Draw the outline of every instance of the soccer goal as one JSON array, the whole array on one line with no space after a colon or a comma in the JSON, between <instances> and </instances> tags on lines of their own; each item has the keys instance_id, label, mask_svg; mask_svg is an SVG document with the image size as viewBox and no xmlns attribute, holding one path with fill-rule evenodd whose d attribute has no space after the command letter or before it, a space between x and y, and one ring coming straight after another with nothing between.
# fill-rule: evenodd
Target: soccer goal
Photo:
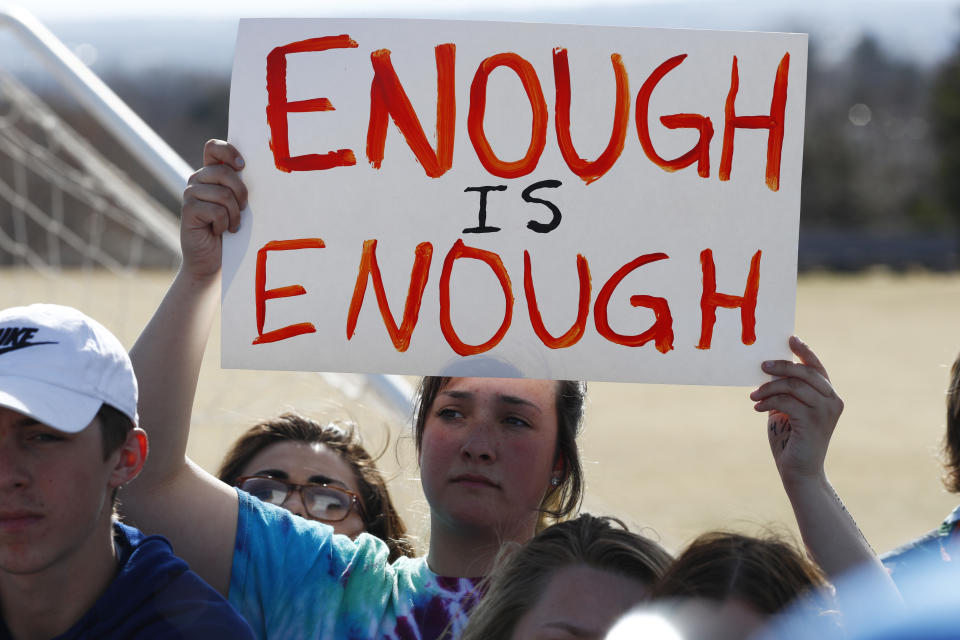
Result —
<instances>
[{"instance_id":1,"label":"soccer goal","mask_svg":"<svg viewBox=\"0 0 960 640\"><path fill-rule=\"evenodd\" d=\"M19 9L0 9L0 35L12 41L5 49L31 54L64 93L70 95L138 167L118 167L58 115L54 110L0 64L0 308L41 301L72 305L101 320L129 347L158 304L180 261L177 205L191 168L90 70L67 47L31 15ZM305 400L283 395L284 406L306 410L316 405L316 396L330 397L350 415L360 403L378 404L403 419L409 415L412 391L408 381L396 376L367 375L303 374ZM238 378L229 372L212 373L219 359L216 327L206 359L210 364L212 384L223 386L212 393L221 411L228 405L240 424L275 410L252 405L249 398L262 396L243 390ZM128 174L133 170L149 176L150 192ZM298 387L288 381L277 389Z\"/></svg>"}]
</instances>

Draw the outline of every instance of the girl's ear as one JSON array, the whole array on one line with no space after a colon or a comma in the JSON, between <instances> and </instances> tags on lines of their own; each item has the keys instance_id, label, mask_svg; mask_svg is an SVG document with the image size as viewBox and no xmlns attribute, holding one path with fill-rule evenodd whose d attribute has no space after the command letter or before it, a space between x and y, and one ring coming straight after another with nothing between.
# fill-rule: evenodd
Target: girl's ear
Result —
<instances>
[{"instance_id":1,"label":"girl's ear","mask_svg":"<svg viewBox=\"0 0 960 640\"><path fill-rule=\"evenodd\" d=\"M139 428L134 428L127 435L126 439L119 449L119 454L116 464L111 471L110 484L111 488L116 488L133 480L141 471L148 454L148 443L147 436L144 430Z\"/></svg>"},{"instance_id":2,"label":"girl's ear","mask_svg":"<svg viewBox=\"0 0 960 640\"><path fill-rule=\"evenodd\" d=\"M559 452L556 457L552 472L553 477L558 477L561 481L565 479L566 473L566 466L564 460L560 454L559 456Z\"/></svg>"}]
</instances>

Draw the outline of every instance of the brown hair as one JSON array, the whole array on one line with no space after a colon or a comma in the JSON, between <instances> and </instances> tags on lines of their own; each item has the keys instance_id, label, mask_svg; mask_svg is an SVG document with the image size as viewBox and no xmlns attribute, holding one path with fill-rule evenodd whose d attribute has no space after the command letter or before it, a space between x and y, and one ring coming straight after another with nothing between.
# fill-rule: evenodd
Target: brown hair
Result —
<instances>
[{"instance_id":1,"label":"brown hair","mask_svg":"<svg viewBox=\"0 0 960 640\"><path fill-rule=\"evenodd\" d=\"M490 638L509 638L523 615L533 608L555 572L568 566L582 565L623 576L650 587L667 570L672 558L658 543L629 531L621 521L608 517L596 517L585 513L576 518L550 526L521 546L510 545L514 552L504 554L489 578L489 590L472 614L460 640L486 640Z\"/></svg>"},{"instance_id":2,"label":"brown hair","mask_svg":"<svg viewBox=\"0 0 960 640\"><path fill-rule=\"evenodd\" d=\"M952 365L946 396L946 431L944 439L944 454L946 458L946 470L944 478L944 483L949 491L960 493L960 354Z\"/></svg>"},{"instance_id":3,"label":"brown hair","mask_svg":"<svg viewBox=\"0 0 960 640\"><path fill-rule=\"evenodd\" d=\"M103 403L96 415L100 423L100 427L104 460L108 459L126 440L127 436L135 426L133 421L123 412L109 404ZM113 506L113 518L118 519L117 504L119 486L112 491L111 500Z\"/></svg>"},{"instance_id":4,"label":"brown hair","mask_svg":"<svg viewBox=\"0 0 960 640\"><path fill-rule=\"evenodd\" d=\"M357 482L364 509L364 525L367 532L383 540L389 547L389 558L391 562L401 556L413 557L415 553L404 524L393 504L383 477L377 468L374 460L363 446L353 423L333 422L323 424L303 416L288 412L253 426L237 439L225 456L216 475L226 484L235 485L243 470L255 455L272 444L290 441L311 444L322 444L337 453L351 468Z\"/></svg>"},{"instance_id":5,"label":"brown hair","mask_svg":"<svg viewBox=\"0 0 960 640\"><path fill-rule=\"evenodd\" d=\"M105 460L124 443L129 433L134 427L133 421L125 414L111 405L103 403L95 416L100 420L103 453Z\"/></svg>"},{"instance_id":6,"label":"brown hair","mask_svg":"<svg viewBox=\"0 0 960 640\"><path fill-rule=\"evenodd\" d=\"M791 544L771 534L759 538L731 532L715 531L700 535L680 554L653 590L653 599L676 597L695 597L721 602L731 598L736 598L748 604L761 614L773 615L801 595L813 597L811 602L821 610L830 609L825 589L827 583L820 570Z\"/></svg>"},{"instance_id":7,"label":"brown hair","mask_svg":"<svg viewBox=\"0 0 960 640\"><path fill-rule=\"evenodd\" d=\"M582 427L587 384L581 381L559 380L556 384L557 444L556 456L563 462L559 485L548 490L541 505L536 531L541 532L552 522L561 521L577 510L582 500L583 490L583 473L576 439ZM431 406L441 390L446 387L452 378L428 376L422 378L417 394L414 418L414 435L417 454L421 453L424 429Z\"/></svg>"}]
</instances>

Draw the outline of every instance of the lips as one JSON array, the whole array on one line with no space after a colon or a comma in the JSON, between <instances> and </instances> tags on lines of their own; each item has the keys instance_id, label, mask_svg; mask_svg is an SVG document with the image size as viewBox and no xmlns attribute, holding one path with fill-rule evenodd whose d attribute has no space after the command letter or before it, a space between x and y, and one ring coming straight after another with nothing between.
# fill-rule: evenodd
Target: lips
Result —
<instances>
[{"instance_id":1,"label":"lips","mask_svg":"<svg viewBox=\"0 0 960 640\"><path fill-rule=\"evenodd\" d=\"M43 516L37 513L28 511L0 511L0 532L14 533L26 529L40 521Z\"/></svg>"},{"instance_id":2,"label":"lips","mask_svg":"<svg viewBox=\"0 0 960 640\"><path fill-rule=\"evenodd\" d=\"M450 482L470 486L483 486L500 489L500 485L491 479L481 474L468 474L459 475L452 478Z\"/></svg>"}]
</instances>

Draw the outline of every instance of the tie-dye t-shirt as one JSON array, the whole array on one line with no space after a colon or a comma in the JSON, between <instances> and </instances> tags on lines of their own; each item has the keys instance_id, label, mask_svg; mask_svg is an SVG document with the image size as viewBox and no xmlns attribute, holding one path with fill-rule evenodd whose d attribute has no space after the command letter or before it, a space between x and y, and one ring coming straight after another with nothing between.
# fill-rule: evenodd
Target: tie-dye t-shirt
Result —
<instances>
[{"instance_id":1,"label":"tie-dye t-shirt","mask_svg":"<svg viewBox=\"0 0 960 640\"><path fill-rule=\"evenodd\" d=\"M424 558L399 557L393 564L388 563L388 548L379 538L363 533L355 541L334 533L330 526L296 517L281 508L265 504L238 490L239 502L238 523L228 601L248 620L258 638L289 639L328 639L335 640L385 638L400 640L422 640L458 637L477 598L479 579L441 577L430 571Z\"/></svg>"},{"instance_id":2,"label":"tie-dye t-shirt","mask_svg":"<svg viewBox=\"0 0 960 640\"><path fill-rule=\"evenodd\" d=\"M900 590L908 604L915 602L921 603L928 599L928 584L938 570L938 566L960 572L960 506L957 506L946 518L938 528L881 556L881 560Z\"/></svg>"}]
</instances>

